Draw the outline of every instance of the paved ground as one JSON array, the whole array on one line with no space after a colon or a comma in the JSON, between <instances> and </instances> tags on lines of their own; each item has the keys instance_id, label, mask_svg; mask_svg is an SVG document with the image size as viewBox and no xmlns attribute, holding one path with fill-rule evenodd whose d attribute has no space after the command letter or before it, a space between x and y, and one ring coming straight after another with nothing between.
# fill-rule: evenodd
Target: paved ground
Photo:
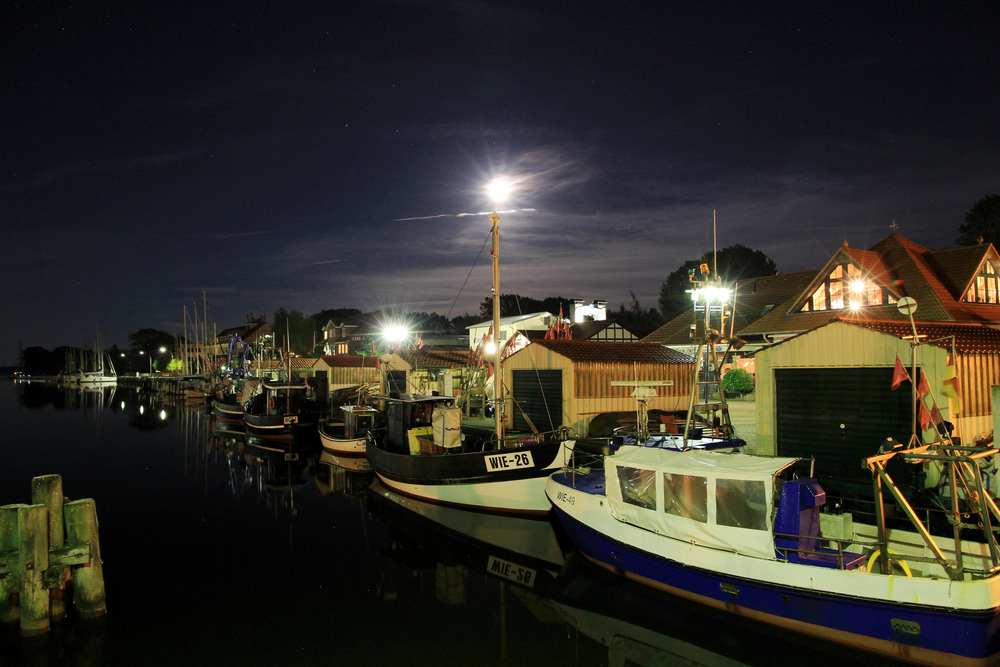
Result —
<instances>
[{"instance_id":1,"label":"paved ground","mask_svg":"<svg viewBox=\"0 0 1000 667\"><path fill-rule=\"evenodd\" d=\"M743 439L752 447L756 447L756 404L752 397L746 400L740 399L736 399L729 402L730 419L736 430L737 436Z\"/></svg>"}]
</instances>

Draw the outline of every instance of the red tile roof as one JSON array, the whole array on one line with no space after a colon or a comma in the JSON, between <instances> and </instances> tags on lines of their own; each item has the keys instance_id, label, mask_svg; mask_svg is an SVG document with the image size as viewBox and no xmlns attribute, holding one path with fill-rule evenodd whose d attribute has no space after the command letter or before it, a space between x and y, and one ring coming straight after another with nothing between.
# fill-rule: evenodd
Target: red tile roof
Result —
<instances>
[{"instance_id":1,"label":"red tile roof","mask_svg":"<svg viewBox=\"0 0 1000 667\"><path fill-rule=\"evenodd\" d=\"M694 358L688 355L655 343L610 342L600 341L555 341L542 339L531 344L540 346L569 359L574 362L593 363L629 363L658 364L694 364Z\"/></svg>"},{"instance_id":2,"label":"red tile roof","mask_svg":"<svg viewBox=\"0 0 1000 667\"><path fill-rule=\"evenodd\" d=\"M917 335L923 340L931 341L936 339L947 338L930 344L951 350L951 341L949 337L954 336L956 351L967 353L1000 353L1000 329L975 324L935 323L916 322ZM910 322L884 321L870 321L854 320L846 323L901 337L912 339L913 333Z\"/></svg>"},{"instance_id":3,"label":"red tile roof","mask_svg":"<svg viewBox=\"0 0 1000 667\"><path fill-rule=\"evenodd\" d=\"M432 350L426 351L420 350L398 351L396 354L413 368L457 368L466 366L470 355L470 350Z\"/></svg>"},{"instance_id":4,"label":"red tile roof","mask_svg":"<svg viewBox=\"0 0 1000 667\"><path fill-rule=\"evenodd\" d=\"M376 357L356 355L324 355L320 357L330 368L351 368L374 367L376 363Z\"/></svg>"}]
</instances>

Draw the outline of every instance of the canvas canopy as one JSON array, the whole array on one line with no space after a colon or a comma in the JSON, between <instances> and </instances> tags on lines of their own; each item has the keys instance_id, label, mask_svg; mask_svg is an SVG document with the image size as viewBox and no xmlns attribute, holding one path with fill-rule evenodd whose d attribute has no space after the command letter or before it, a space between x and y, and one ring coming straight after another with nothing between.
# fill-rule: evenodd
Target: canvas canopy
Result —
<instances>
[{"instance_id":1,"label":"canvas canopy","mask_svg":"<svg viewBox=\"0 0 1000 667\"><path fill-rule=\"evenodd\" d=\"M775 475L798 460L785 457L777 458L695 450L684 452L638 447L622 447L616 454L605 458L606 492L611 513L616 519L673 539L761 558L774 559L772 515Z\"/></svg>"}]
</instances>

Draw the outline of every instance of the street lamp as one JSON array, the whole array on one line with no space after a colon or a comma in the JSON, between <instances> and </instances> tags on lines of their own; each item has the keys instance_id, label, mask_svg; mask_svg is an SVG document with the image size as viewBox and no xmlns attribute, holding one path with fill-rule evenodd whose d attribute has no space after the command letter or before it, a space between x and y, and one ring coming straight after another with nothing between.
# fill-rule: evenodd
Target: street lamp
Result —
<instances>
[{"instance_id":1,"label":"street lamp","mask_svg":"<svg viewBox=\"0 0 1000 667\"><path fill-rule=\"evenodd\" d=\"M494 376L493 395L495 432L499 447L503 440L502 400L501 387L503 381L500 363L502 350L499 344L500 336L500 294L499 271L499 227L500 217L494 210L489 217L492 224L492 276L493 310ZM512 186L511 182L504 178L495 178L487 186L487 193L495 203L501 203L509 196Z\"/></svg>"}]
</instances>

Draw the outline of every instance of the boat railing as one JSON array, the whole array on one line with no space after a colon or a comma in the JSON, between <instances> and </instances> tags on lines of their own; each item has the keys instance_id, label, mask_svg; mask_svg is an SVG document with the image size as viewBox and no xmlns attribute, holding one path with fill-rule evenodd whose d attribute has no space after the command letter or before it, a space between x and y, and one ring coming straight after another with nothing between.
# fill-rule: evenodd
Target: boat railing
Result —
<instances>
[{"instance_id":1,"label":"boat railing","mask_svg":"<svg viewBox=\"0 0 1000 667\"><path fill-rule=\"evenodd\" d=\"M775 532L773 536L777 539L795 540L799 546L794 548L775 545L775 550L779 555L779 559L788 562L796 562L831 567L835 565L837 569L856 569L864 565L867 554L878 548L877 542L868 542L847 538L833 538ZM837 547L828 547L806 548L802 544L814 544L818 542L833 544ZM849 547L860 547L868 550L864 553L857 553L844 550ZM806 558L790 558L792 553Z\"/></svg>"}]
</instances>

